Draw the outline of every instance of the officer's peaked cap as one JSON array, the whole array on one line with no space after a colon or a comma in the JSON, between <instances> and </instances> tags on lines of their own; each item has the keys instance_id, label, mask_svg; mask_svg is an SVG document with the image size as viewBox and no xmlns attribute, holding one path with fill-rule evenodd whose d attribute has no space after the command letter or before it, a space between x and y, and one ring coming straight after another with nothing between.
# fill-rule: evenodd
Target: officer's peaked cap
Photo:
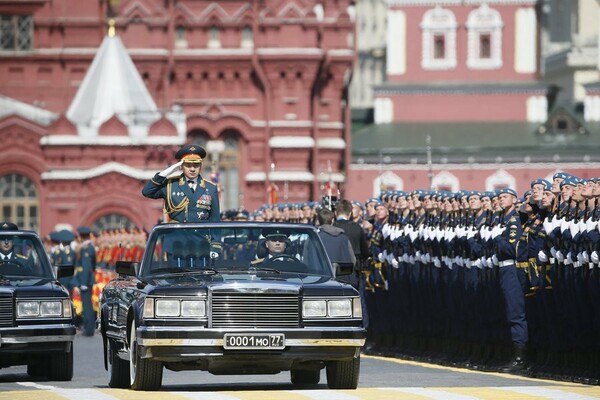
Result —
<instances>
[{"instance_id":1,"label":"officer's peaked cap","mask_svg":"<svg viewBox=\"0 0 600 400\"><path fill-rule=\"evenodd\" d=\"M183 147L175 153L175 157L180 160L186 163L201 163L206 156L206 150L202 147L194 144L190 144Z\"/></svg>"},{"instance_id":2,"label":"officer's peaked cap","mask_svg":"<svg viewBox=\"0 0 600 400\"><path fill-rule=\"evenodd\" d=\"M11 231L18 230L18 226L15 224L11 222L1 222L0 225L0 231Z\"/></svg>"}]
</instances>

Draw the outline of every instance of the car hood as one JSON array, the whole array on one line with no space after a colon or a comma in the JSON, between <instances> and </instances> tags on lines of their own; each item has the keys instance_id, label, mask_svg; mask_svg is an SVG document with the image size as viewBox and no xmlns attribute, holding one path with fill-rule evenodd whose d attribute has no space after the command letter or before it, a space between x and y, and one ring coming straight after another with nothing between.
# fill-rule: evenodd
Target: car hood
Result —
<instances>
[{"instance_id":1,"label":"car hood","mask_svg":"<svg viewBox=\"0 0 600 400\"><path fill-rule=\"evenodd\" d=\"M7 296L16 295L24 297L31 296L63 297L68 296L67 291L53 279L45 278L25 277L22 279L11 278L10 280L0 280L0 296Z\"/></svg>"},{"instance_id":2,"label":"car hood","mask_svg":"<svg viewBox=\"0 0 600 400\"><path fill-rule=\"evenodd\" d=\"M141 283L146 285L145 290L148 294L157 295L167 295L172 292L182 295L188 294L192 295L200 292L225 290L242 291L250 289L283 292L298 292L302 291L317 295L321 292L330 293L332 289L342 290L347 295L352 295L354 291L352 287L329 277L282 272L278 273L257 271L256 273L241 272L237 273L226 273L211 275L191 274L173 275L147 278Z\"/></svg>"}]
</instances>

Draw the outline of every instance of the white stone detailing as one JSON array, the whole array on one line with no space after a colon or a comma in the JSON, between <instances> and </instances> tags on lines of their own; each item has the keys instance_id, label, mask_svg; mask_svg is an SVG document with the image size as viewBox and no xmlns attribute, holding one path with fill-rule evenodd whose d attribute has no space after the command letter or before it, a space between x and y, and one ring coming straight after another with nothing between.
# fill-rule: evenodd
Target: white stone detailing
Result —
<instances>
[{"instance_id":1,"label":"white stone detailing","mask_svg":"<svg viewBox=\"0 0 600 400\"><path fill-rule=\"evenodd\" d=\"M310 148L314 147L315 143L314 139L312 137L302 136L274 136L269 139L269 146L272 148Z\"/></svg>"},{"instance_id":2,"label":"white stone detailing","mask_svg":"<svg viewBox=\"0 0 600 400\"><path fill-rule=\"evenodd\" d=\"M403 190L403 181L401 177L390 171L386 171L381 174L374 179L372 189L373 189L371 197L378 197L382 189L387 190L389 189L394 190Z\"/></svg>"},{"instance_id":3,"label":"white stone detailing","mask_svg":"<svg viewBox=\"0 0 600 400\"><path fill-rule=\"evenodd\" d=\"M329 173L330 172L321 172L318 177L318 181L322 183L329 182L337 182L335 183L345 182L345 175L341 173L337 172L337 173L333 172Z\"/></svg>"},{"instance_id":4,"label":"white stone detailing","mask_svg":"<svg viewBox=\"0 0 600 400\"><path fill-rule=\"evenodd\" d=\"M255 172L250 172L246 174L245 178L246 182L262 182L266 181L268 175L264 172L254 171Z\"/></svg>"},{"instance_id":5,"label":"white stone detailing","mask_svg":"<svg viewBox=\"0 0 600 400\"><path fill-rule=\"evenodd\" d=\"M502 31L503 23L500 13L496 10L492 9L485 3L478 8L472 11L469 15L467 23L468 35L468 47L467 66L471 69L499 69L502 65ZM482 58L482 50L481 45L483 36L488 36L489 40L490 52L489 57Z\"/></svg>"},{"instance_id":6,"label":"white stone detailing","mask_svg":"<svg viewBox=\"0 0 600 400\"><path fill-rule=\"evenodd\" d=\"M94 178L109 173L114 172L140 180L146 180L150 179L158 172L154 170L145 170L136 168L123 164L115 162L109 162L90 169L72 169L54 170L41 173L41 180L81 180Z\"/></svg>"},{"instance_id":7,"label":"white stone detailing","mask_svg":"<svg viewBox=\"0 0 600 400\"><path fill-rule=\"evenodd\" d=\"M140 139L127 136L96 136L92 137L86 136L64 135L50 135L40 138L40 145L54 145L58 146L67 145L91 145L114 146L158 145L183 145L185 142L185 137L163 136L153 136L145 137Z\"/></svg>"},{"instance_id":8,"label":"white stone detailing","mask_svg":"<svg viewBox=\"0 0 600 400\"><path fill-rule=\"evenodd\" d=\"M393 102L391 98L375 98L374 103L374 120L375 124L379 124L390 123L394 121L394 115Z\"/></svg>"},{"instance_id":9,"label":"white stone detailing","mask_svg":"<svg viewBox=\"0 0 600 400\"><path fill-rule=\"evenodd\" d=\"M274 120L269 122L269 126L273 127L286 128L309 128L313 126L313 122L308 120Z\"/></svg>"},{"instance_id":10,"label":"white stone detailing","mask_svg":"<svg viewBox=\"0 0 600 400\"><path fill-rule=\"evenodd\" d=\"M600 121L600 96L595 95L593 96L586 96L584 100L584 117L585 121Z\"/></svg>"},{"instance_id":11,"label":"white stone detailing","mask_svg":"<svg viewBox=\"0 0 600 400\"><path fill-rule=\"evenodd\" d=\"M311 172L307 171L274 171L269 173L269 181L291 181L310 182L314 181L315 177Z\"/></svg>"},{"instance_id":12,"label":"white stone detailing","mask_svg":"<svg viewBox=\"0 0 600 400\"><path fill-rule=\"evenodd\" d=\"M460 182L458 178L454 175L448 171L442 171L434 176L432 180L432 187L437 190L443 187L449 187L451 192L457 192L460 188Z\"/></svg>"},{"instance_id":13,"label":"white stone detailing","mask_svg":"<svg viewBox=\"0 0 600 400\"><path fill-rule=\"evenodd\" d=\"M506 187L516 189L516 181L515 177L510 174L503 169L500 169L486 179L485 184L486 191L492 191L498 188L502 188Z\"/></svg>"},{"instance_id":14,"label":"white stone detailing","mask_svg":"<svg viewBox=\"0 0 600 400\"><path fill-rule=\"evenodd\" d=\"M532 6L527 8L520 8L516 11L515 20L515 71L518 73L534 73L537 69L537 24L535 10Z\"/></svg>"},{"instance_id":15,"label":"white stone detailing","mask_svg":"<svg viewBox=\"0 0 600 400\"><path fill-rule=\"evenodd\" d=\"M527 114L527 121L530 122L541 123L546 122L547 118L547 112L548 107L547 98L544 96L531 96L526 100Z\"/></svg>"},{"instance_id":16,"label":"white stone detailing","mask_svg":"<svg viewBox=\"0 0 600 400\"><path fill-rule=\"evenodd\" d=\"M456 68L457 64L456 53L456 30L458 26L454 13L448 9L438 6L426 12L421 23L422 35L422 54L421 65L424 70L448 70ZM443 57L436 58L435 51L435 39L439 36L443 37L444 43L444 52Z\"/></svg>"},{"instance_id":17,"label":"white stone detailing","mask_svg":"<svg viewBox=\"0 0 600 400\"><path fill-rule=\"evenodd\" d=\"M406 16L404 12L400 10L389 10L387 17L387 52L386 56L387 62L387 75L401 75L406 73Z\"/></svg>"},{"instance_id":18,"label":"white stone detailing","mask_svg":"<svg viewBox=\"0 0 600 400\"><path fill-rule=\"evenodd\" d=\"M321 138L317 139L317 148L324 149L336 149L341 150L346 148L346 143L344 139L340 138Z\"/></svg>"}]
</instances>

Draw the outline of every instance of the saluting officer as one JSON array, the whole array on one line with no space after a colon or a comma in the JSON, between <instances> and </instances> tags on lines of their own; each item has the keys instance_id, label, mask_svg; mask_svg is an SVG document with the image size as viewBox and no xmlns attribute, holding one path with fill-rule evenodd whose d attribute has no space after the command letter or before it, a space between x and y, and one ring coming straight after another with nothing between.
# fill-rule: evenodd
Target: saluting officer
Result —
<instances>
[{"instance_id":1,"label":"saluting officer","mask_svg":"<svg viewBox=\"0 0 600 400\"><path fill-rule=\"evenodd\" d=\"M207 156L205 149L194 144L184 146L174 155L179 161L157 174L144 186L142 193L145 197L157 199L164 199L165 212L170 220L178 222L220 221L220 208L216 184L203 178L200 174L203 159ZM181 175L171 177L169 176L179 169L183 171Z\"/></svg>"}]
</instances>

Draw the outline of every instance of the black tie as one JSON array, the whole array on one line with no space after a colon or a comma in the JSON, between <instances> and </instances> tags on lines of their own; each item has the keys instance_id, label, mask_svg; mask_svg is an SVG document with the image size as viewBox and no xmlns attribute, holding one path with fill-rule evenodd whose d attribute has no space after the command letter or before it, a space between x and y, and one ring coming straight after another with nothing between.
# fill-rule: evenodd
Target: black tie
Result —
<instances>
[{"instance_id":1,"label":"black tie","mask_svg":"<svg viewBox=\"0 0 600 400\"><path fill-rule=\"evenodd\" d=\"M193 180L189 180L188 183L189 186L191 191L192 191L192 193L195 191L194 186L194 182Z\"/></svg>"}]
</instances>

